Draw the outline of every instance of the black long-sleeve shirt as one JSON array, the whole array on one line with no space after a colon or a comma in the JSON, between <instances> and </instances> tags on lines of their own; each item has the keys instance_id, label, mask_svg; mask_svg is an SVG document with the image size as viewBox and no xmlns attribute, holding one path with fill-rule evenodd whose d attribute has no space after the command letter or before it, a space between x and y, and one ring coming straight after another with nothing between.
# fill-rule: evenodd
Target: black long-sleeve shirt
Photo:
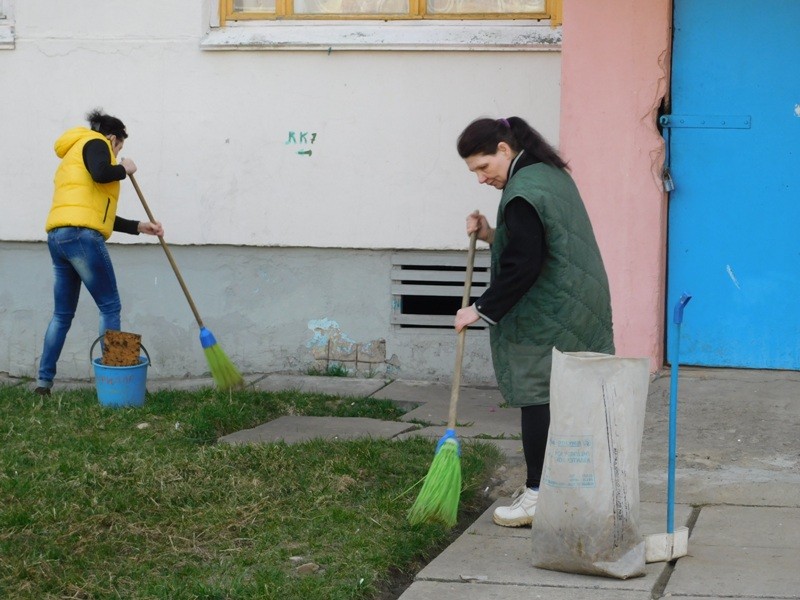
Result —
<instances>
[{"instance_id":1,"label":"black long-sleeve shirt","mask_svg":"<svg viewBox=\"0 0 800 600\"><path fill-rule=\"evenodd\" d=\"M98 183L108 183L125 179L127 175L125 169L122 165L112 165L110 152L108 146L102 139L92 139L84 145L82 153L84 164L94 181ZM112 230L134 235L139 235L138 228L139 221L131 220L116 216Z\"/></svg>"},{"instance_id":2,"label":"black long-sleeve shirt","mask_svg":"<svg viewBox=\"0 0 800 600\"><path fill-rule=\"evenodd\" d=\"M508 242L499 258L499 273L492 280L489 287L475 303L475 307L481 317L491 324L495 324L512 309L536 281L541 271L547 252L544 226L535 208L521 197L515 197L508 202L504 211L504 218L507 231ZM509 167L509 180L519 169L541 162L523 152Z\"/></svg>"}]
</instances>

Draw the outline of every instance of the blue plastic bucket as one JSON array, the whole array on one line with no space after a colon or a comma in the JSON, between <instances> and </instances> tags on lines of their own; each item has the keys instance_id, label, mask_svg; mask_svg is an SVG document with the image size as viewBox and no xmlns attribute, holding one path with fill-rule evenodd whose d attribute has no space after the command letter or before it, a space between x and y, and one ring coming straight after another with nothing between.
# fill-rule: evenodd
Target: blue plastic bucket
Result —
<instances>
[{"instance_id":1,"label":"blue plastic bucket","mask_svg":"<svg viewBox=\"0 0 800 600\"><path fill-rule=\"evenodd\" d=\"M102 357L91 359L94 369L97 395L101 405L109 407L141 407L144 403L146 388L147 369L150 363L149 355L143 345L142 347L146 356L139 356L139 365L125 366L111 366L102 364Z\"/></svg>"}]
</instances>

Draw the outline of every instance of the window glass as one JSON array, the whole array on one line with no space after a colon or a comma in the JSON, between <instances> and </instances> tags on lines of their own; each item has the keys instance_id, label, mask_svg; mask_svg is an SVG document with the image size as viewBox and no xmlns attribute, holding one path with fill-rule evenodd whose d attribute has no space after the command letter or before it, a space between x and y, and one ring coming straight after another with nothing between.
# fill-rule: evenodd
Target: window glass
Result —
<instances>
[{"instance_id":1,"label":"window glass","mask_svg":"<svg viewBox=\"0 0 800 600\"><path fill-rule=\"evenodd\" d=\"M440 18L452 15L457 17L462 15L466 18L502 18L506 15L516 18L525 18L528 14L537 19L558 14L561 0L343 0L232 0L232 11L224 17L236 19L238 14L242 19L281 18L295 16L299 18L329 15L333 17L384 16L388 18L413 19ZM1 7L4 0L0 0Z\"/></svg>"},{"instance_id":2,"label":"window glass","mask_svg":"<svg viewBox=\"0 0 800 600\"><path fill-rule=\"evenodd\" d=\"M266 12L275 13L275 0L234 0L233 8L234 12L249 13L261 13Z\"/></svg>"},{"instance_id":3,"label":"window glass","mask_svg":"<svg viewBox=\"0 0 800 600\"><path fill-rule=\"evenodd\" d=\"M461 14L478 13L482 14L511 13L537 13L545 11L545 0L427 0L427 13L432 14L446 14L450 13Z\"/></svg>"},{"instance_id":4,"label":"window glass","mask_svg":"<svg viewBox=\"0 0 800 600\"><path fill-rule=\"evenodd\" d=\"M294 0L294 13L299 14L407 14L409 10L409 0Z\"/></svg>"}]
</instances>

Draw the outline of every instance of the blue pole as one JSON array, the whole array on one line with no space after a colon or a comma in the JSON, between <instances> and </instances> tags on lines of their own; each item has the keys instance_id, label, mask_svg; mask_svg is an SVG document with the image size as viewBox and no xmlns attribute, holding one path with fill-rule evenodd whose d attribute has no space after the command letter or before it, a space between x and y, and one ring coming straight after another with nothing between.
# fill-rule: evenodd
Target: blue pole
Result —
<instances>
[{"instance_id":1,"label":"blue pole","mask_svg":"<svg viewBox=\"0 0 800 600\"><path fill-rule=\"evenodd\" d=\"M671 374L669 420L669 441L668 474L667 515L667 533L671 535L674 531L675 476L677 447L677 413L679 356L680 342L680 328L683 318L684 308L692 297L684 293L674 307L673 320L671 363Z\"/></svg>"}]
</instances>

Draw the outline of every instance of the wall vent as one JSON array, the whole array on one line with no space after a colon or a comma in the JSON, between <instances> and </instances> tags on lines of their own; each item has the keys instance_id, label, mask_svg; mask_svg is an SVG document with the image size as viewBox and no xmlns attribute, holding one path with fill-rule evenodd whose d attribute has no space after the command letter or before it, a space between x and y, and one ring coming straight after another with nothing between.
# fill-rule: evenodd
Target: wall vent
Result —
<instances>
[{"instance_id":1,"label":"wall vent","mask_svg":"<svg viewBox=\"0 0 800 600\"><path fill-rule=\"evenodd\" d=\"M393 296L392 324L401 328L452 329L455 312L461 307L466 271L466 252L434 251L398 251L392 255L391 282L391 292ZM489 285L490 256L488 250L476 251L471 292L472 302L480 297ZM484 329L488 326L481 320L470 328Z\"/></svg>"}]
</instances>

